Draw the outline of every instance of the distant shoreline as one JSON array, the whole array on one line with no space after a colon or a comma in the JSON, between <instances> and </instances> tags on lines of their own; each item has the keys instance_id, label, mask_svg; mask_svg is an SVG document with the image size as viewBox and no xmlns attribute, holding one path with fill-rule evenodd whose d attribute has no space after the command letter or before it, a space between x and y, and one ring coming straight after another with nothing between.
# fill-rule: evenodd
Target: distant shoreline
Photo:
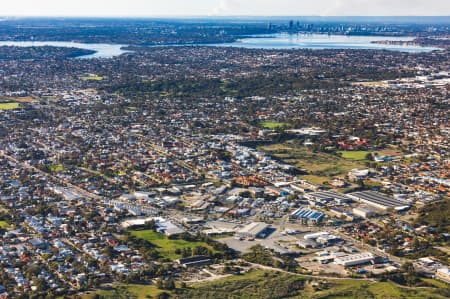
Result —
<instances>
[{"instance_id":1,"label":"distant shoreline","mask_svg":"<svg viewBox=\"0 0 450 299\"><path fill-rule=\"evenodd\" d=\"M410 41L391 41L387 40L383 41L372 41L372 43L377 44L390 45L411 46L430 47L434 47L442 49L450 49L450 38L448 39L444 39L424 38L415 38L414 40Z\"/></svg>"}]
</instances>

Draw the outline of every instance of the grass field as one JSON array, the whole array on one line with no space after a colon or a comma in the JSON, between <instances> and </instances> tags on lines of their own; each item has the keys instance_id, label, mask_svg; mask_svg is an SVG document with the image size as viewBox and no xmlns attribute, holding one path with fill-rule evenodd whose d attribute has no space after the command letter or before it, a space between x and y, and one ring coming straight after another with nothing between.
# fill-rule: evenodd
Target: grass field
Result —
<instances>
[{"instance_id":1,"label":"grass field","mask_svg":"<svg viewBox=\"0 0 450 299\"><path fill-rule=\"evenodd\" d=\"M445 282L434 279L428 278L423 278L422 280L428 284L436 287L439 288L445 289L446 288L450 288L450 286L446 283Z\"/></svg>"},{"instance_id":2,"label":"grass field","mask_svg":"<svg viewBox=\"0 0 450 299\"><path fill-rule=\"evenodd\" d=\"M101 76L100 76L93 74L89 74L89 75L81 77L82 80L87 81L102 81L104 78Z\"/></svg>"},{"instance_id":3,"label":"grass field","mask_svg":"<svg viewBox=\"0 0 450 299\"><path fill-rule=\"evenodd\" d=\"M0 221L0 228L3 229L7 229L11 226L5 221Z\"/></svg>"},{"instance_id":4,"label":"grass field","mask_svg":"<svg viewBox=\"0 0 450 299\"><path fill-rule=\"evenodd\" d=\"M197 283L192 285L179 295L179 298L213 298L217 299L226 298L268 299L271 298L294 298L299 295L306 279L305 278L281 273L265 271L253 271L242 275L237 275L214 281L202 283Z\"/></svg>"},{"instance_id":5,"label":"grass field","mask_svg":"<svg viewBox=\"0 0 450 299\"><path fill-rule=\"evenodd\" d=\"M210 282L194 284L181 295L180 298L212 298L216 299L225 298L300 298L323 299L328 298L340 299L361 298L374 298L378 299L391 298L447 298L436 288L404 288L396 285L390 282L373 282L351 279L328 282L318 287L314 287L304 282L310 279L300 276L296 276L288 274L263 271L254 271L243 275L237 276L233 276L220 280Z\"/></svg>"},{"instance_id":6,"label":"grass field","mask_svg":"<svg viewBox=\"0 0 450 299\"><path fill-rule=\"evenodd\" d=\"M364 168L365 164L360 161L353 161L331 154L323 153L319 152L315 153L308 148L301 145L297 145L284 143L282 144L276 144L268 146L264 146L257 148L260 150L268 153L275 157L306 171L316 183L336 177L343 177L351 170L355 168Z\"/></svg>"},{"instance_id":7,"label":"grass field","mask_svg":"<svg viewBox=\"0 0 450 299\"><path fill-rule=\"evenodd\" d=\"M223 80L220 86L220 90L224 93L225 93L229 95L234 95L238 92L237 89L233 88L228 80Z\"/></svg>"},{"instance_id":8,"label":"grass field","mask_svg":"<svg viewBox=\"0 0 450 299\"><path fill-rule=\"evenodd\" d=\"M368 154L372 152L368 151L338 151L339 154L341 154L342 158L349 160L356 161L367 161L366 157L367 155Z\"/></svg>"},{"instance_id":9,"label":"grass field","mask_svg":"<svg viewBox=\"0 0 450 299\"><path fill-rule=\"evenodd\" d=\"M198 246L202 246L207 248L213 252L213 248L207 244L203 242L193 242L182 240L173 240L168 238L164 235L156 232L152 230L140 230L138 231L129 231L132 235L138 238L146 240L153 244L157 246L157 250L163 257L172 259L172 260L176 259L181 258L181 255L174 252L178 249L191 248Z\"/></svg>"},{"instance_id":10,"label":"grass field","mask_svg":"<svg viewBox=\"0 0 450 299\"><path fill-rule=\"evenodd\" d=\"M56 173L64 171L64 166L61 164L54 164L56 165L51 165L50 164L49 169L52 173Z\"/></svg>"},{"instance_id":11,"label":"grass field","mask_svg":"<svg viewBox=\"0 0 450 299\"><path fill-rule=\"evenodd\" d=\"M344 280L343 281L333 282L331 288L327 290L317 292L308 298L323 299L336 299L365 298L381 299L390 298L392 299L397 298L432 298L439 299L448 298L445 296L440 294L440 291L436 288L410 288L402 287L390 282L378 282L374 283L364 281Z\"/></svg>"},{"instance_id":12,"label":"grass field","mask_svg":"<svg viewBox=\"0 0 450 299\"><path fill-rule=\"evenodd\" d=\"M272 130L274 129L281 128L285 126L287 127L290 125L287 123L271 121L264 121L260 123L260 127L261 126L264 128Z\"/></svg>"},{"instance_id":13,"label":"grass field","mask_svg":"<svg viewBox=\"0 0 450 299\"><path fill-rule=\"evenodd\" d=\"M328 181L329 183L330 179L331 178L323 176L309 175L304 175L300 177L312 183L316 184L321 185L325 182Z\"/></svg>"},{"instance_id":14,"label":"grass field","mask_svg":"<svg viewBox=\"0 0 450 299\"><path fill-rule=\"evenodd\" d=\"M369 298L374 299L427 298L442 299L447 298L448 285L438 283L432 288L410 288L402 287L390 282L373 282L361 280L339 280L327 281L323 279L319 279L322 283L318 285L313 285L307 282L312 278L270 271L255 270L242 275L236 275L217 280L190 284L187 288L177 290L175 298L201 298L222 299L235 298L258 299L287 298L334 299ZM83 299L91 299L97 294L106 298L153 298L163 292L154 285L122 284L117 284L106 290L102 290L82 295Z\"/></svg>"},{"instance_id":15,"label":"grass field","mask_svg":"<svg viewBox=\"0 0 450 299\"><path fill-rule=\"evenodd\" d=\"M19 104L20 103L14 102L8 102L6 103L0 103L0 110L9 110L18 109L20 107Z\"/></svg>"},{"instance_id":16,"label":"grass field","mask_svg":"<svg viewBox=\"0 0 450 299\"><path fill-rule=\"evenodd\" d=\"M4 96L6 97L0 97L0 101L3 102L7 103L11 102L24 103L31 103L35 101L36 101L36 99L30 96L16 97L10 97Z\"/></svg>"},{"instance_id":17,"label":"grass field","mask_svg":"<svg viewBox=\"0 0 450 299\"><path fill-rule=\"evenodd\" d=\"M100 290L95 292L91 292L88 294L83 294L81 297L84 299L92 299L97 294L106 298L133 298L140 299L153 298L163 292L168 292L166 291L160 290L154 285L147 285L131 284L125 285L119 284L121 285L115 285L110 289L104 290Z\"/></svg>"},{"instance_id":18,"label":"grass field","mask_svg":"<svg viewBox=\"0 0 450 299\"><path fill-rule=\"evenodd\" d=\"M374 294L376 299L393 298L444 298L448 298L447 294L442 296L443 292L438 292L438 289L434 288L405 288L394 284L389 282L380 282L370 286L369 291ZM448 292L448 285L447 290Z\"/></svg>"}]
</instances>

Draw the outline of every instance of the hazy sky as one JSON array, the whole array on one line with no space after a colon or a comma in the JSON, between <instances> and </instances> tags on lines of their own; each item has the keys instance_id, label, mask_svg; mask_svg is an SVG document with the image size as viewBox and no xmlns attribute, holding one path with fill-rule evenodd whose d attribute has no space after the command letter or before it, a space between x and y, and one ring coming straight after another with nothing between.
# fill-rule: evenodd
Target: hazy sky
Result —
<instances>
[{"instance_id":1,"label":"hazy sky","mask_svg":"<svg viewBox=\"0 0 450 299\"><path fill-rule=\"evenodd\" d=\"M419 15L450 16L450 0L0 0L0 15L5 16L178 16L255 15L274 16L278 15L301 16L309 15L330 16L348 16L352 15L363 16L373 15L380 16Z\"/></svg>"}]
</instances>

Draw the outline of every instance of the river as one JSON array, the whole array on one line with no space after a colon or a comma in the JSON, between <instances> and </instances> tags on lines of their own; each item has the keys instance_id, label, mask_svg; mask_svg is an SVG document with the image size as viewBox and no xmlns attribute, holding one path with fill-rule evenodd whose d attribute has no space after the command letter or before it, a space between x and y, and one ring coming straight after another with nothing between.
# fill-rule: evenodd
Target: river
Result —
<instances>
[{"instance_id":1,"label":"river","mask_svg":"<svg viewBox=\"0 0 450 299\"><path fill-rule=\"evenodd\" d=\"M70 42L54 41L43 42L39 41L0 41L0 46L6 46L29 47L34 47L49 46L58 47L77 48L91 50L96 51L96 53L81 56L78 58L83 58L87 59L92 58L111 58L128 52L130 51L123 50L122 47L126 47L126 45L115 44L85 43Z\"/></svg>"},{"instance_id":2,"label":"river","mask_svg":"<svg viewBox=\"0 0 450 299\"><path fill-rule=\"evenodd\" d=\"M374 43L372 41L410 41L415 38L409 37L395 37L361 36L330 35L322 34L295 34L291 35L281 33L272 35L256 36L240 39L232 43L210 44L204 46L227 47L237 47L255 49L353 49L358 49L387 50L413 53L428 52L439 49L438 48L417 46L413 45L393 45ZM111 58L130 52L123 49L126 45L115 44L85 43L54 41L45 42L37 41L0 41L0 46L38 47L39 46L70 47L92 50L97 53L81 56L78 58Z\"/></svg>"},{"instance_id":3,"label":"river","mask_svg":"<svg viewBox=\"0 0 450 299\"><path fill-rule=\"evenodd\" d=\"M430 52L439 48L417 46L413 45L393 45L374 43L371 42L388 41L412 41L415 37L397 37L375 36L358 36L338 35L316 34L285 34L281 33L272 35L258 36L240 39L232 43L216 44L213 46L220 46L239 47L257 49L257 48L270 49L358 49L387 50L415 53L424 52Z\"/></svg>"}]
</instances>

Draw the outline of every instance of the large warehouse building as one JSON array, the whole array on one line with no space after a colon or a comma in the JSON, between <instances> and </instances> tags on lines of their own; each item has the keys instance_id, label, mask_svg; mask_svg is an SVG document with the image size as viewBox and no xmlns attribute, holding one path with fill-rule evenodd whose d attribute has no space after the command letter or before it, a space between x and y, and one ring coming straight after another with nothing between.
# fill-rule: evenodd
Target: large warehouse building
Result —
<instances>
[{"instance_id":1,"label":"large warehouse building","mask_svg":"<svg viewBox=\"0 0 450 299\"><path fill-rule=\"evenodd\" d=\"M362 192L358 192L347 194L347 196L355 200L385 211L390 210L397 210L399 211L407 209L410 207L409 203L400 200L394 199L378 192L370 191L364 191Z\"/></svg>"},{"instance_id":2,"label":"large warehouse building","mask_svg":"<svg viewBox=\"0 0 450 299\"><path fill-rule=\"evenodd\" d=\"M371 262L374 258L373 254L369 252L368 252L356 254L342 256L334 259L334 263L340 265L347 267L359 265L364 264Z\"/></svg>"},{"instance_id":3,"label":"large warehouse building","mask_svg":"<svg viewBox=\"0 0 450 299\"><path fill-rule=\"evenodd\" d=\"M319 203L325 204L329 202L333 202L336 204L341 204L350 202L351 200L349 197L343 194L332 191L322 191L324 192L320 192L308 193L303 196L308 200L312 200L316 202L321 202Z\"/></svg>"},{"instance_id":4,"label":"large warehouse building","mask_svg":"<svg viewBox=\"0 0 450 299\"><path fill-rule=\"evenodd\" d=\"M263 238L267 237L270 231L270 225L260 222L255 222L247 225L241 229L237 232L237 235L243 238Z\"/></svg>"},{"instance_id":5,"label":"large warehouse building","mask_svg":"<svg viewBox=\"0 0 450 299\"><path fill-rule=\"evenodd\" d=\"M435 277L440 280L444 281L450 284L450 269L448 268L442 268L437 270L436 275Z\"/></svg>"},{"instance_id":6,"label":"large warehouse building","mask_svg":"<svg viewBox=\"0 0 450 299\"><path fill-rule=\"evenodd\" d=\"M322 213L317 211L306 209L298 209L291 213L290 218L293 219L306 219L308 220L316 223L321 221L325 216L326 215Z\"/></svg>"}]
</instances>

